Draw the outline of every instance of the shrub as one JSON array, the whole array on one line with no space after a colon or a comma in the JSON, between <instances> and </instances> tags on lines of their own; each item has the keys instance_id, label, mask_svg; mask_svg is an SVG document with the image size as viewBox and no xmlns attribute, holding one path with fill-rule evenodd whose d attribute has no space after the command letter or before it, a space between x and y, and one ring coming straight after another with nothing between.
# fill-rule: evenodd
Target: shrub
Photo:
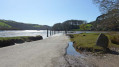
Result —
<instances>
[{"instance_id":1,"label":"shrub","mask_svg":"<svg viewBox=\"0 0 119 67\"><path fill-rule=\"evenodd\" d=\"M115 35L111 35L110 38L111 42L115 44L118 44L119 46L119 34L113 34Z\"/></svg>"}]
</instances>

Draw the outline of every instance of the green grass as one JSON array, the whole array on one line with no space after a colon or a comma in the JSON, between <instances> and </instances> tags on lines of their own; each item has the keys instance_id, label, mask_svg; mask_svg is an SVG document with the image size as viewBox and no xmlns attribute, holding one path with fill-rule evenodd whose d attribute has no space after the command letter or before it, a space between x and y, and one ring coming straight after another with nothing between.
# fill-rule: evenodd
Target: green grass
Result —
<instances>
[{"instance_id":1,"label":"green grass","mask_svg":"<svg viewBox=\"0 0 119 67\"><path fill-rule=\"evenodd\" d=\"M98 37L99 34L93 33L84 33L80 34L76 34L72 35L75 37L70 39L72 40L70 41L74 41L75 42L74 46L79 49L81 48L84 49L91 49L92 51L97 49L98 50L102 50L102 47L96 46L96 41Z\"/></svg>"},{"instance_id":2,"label":"green grass","mask_svg":"<svg viewBox=\"0 0 119 67\"><path fill-rule=\"evenodd\" d=\"M8 40L15 39L20 39L26 41L31 39L29 38L35 37L33 38L40 37L40 35L36 36L24 36L12 37L0 37L0 41Z\"/></svg>"},{"instance_id":3,"label":"green grass","mask_svg":"<svg viewBox=\"0 0 119 67\"><path fill-rule=\"evenodd\" d=\"M106 34L110 40L109 47L112 48L110 47L119 48L119 34L117 33L108 33Z\"/></svg>"},{"instance_id":4,"label":"green grass","mask_svg":"<svg viewBox=\"0 0 119 67\"><path fill-rule=\"evenodd\" d=\"M42 38L42 36L20 36L18 37L0 37L0 47L3 47L13 45L16 43L20 43L34 41L43 39Z\"/></svg>"},{"instance_id":5,"label":"green grass","mask_svg":"<svg viewBox=\"0 0 119 67\"><path fill-rule=\"evenodd\" d=\"M11 28L11 26L5 23L1 22L0 21L0 26L3 27Z\"/></svg>"},{"instance_id":6,"label":"green grass","mask_svg":"<svg viewBox=\"0 0 119 67\"><path fill-rule=\"evenodd\" d=\"M28 37L32 37L30 36L19 36L17 37L0 37L0 40L4 40L15 39L21 39L26 38L27 40Z\"/></svg>"},{"instance_id":7,"label":"green grass","mask_svg":"<svg viewBox=\"0 0 119 67\"><path fill-rule=\"evenodd\" d=\"M91 27L92 25L93 24L88 24L85 26Z\"/></svg>"},{"instance_id":8,"label":"green grass","mask_svg":"<svg viewBox=\"0 0 119 67\"><path fill-rule=\"evenodd\" d=\"M89 50L93 52L93 51L97 51L97 50L101 51L105 51L103 50L105 49L99 46L96 46L96 42L99 35L99 33L83 33L81 34L72 34L73 36L73 38L71 38L71 42L72 40L74 42L74 46L76 49L80 49ZM115 48L119 48L119 45L115 44L111 42L111 39L113 36L109 34L105 34L107 37L108 35L109 40L109 44L108 48L115 47ZM119 35L118 34L118 36L119 36Z\"/></svg>"},{"instance_id":9,"label":"green grass","mask_svg":"<svg viewBox=\"0 0 119 67\"><path fill-rule=\"evenodd\" d=\"M41 25L34 25L36 26L32 26L35 27L41 27Z\"/></svg>"}]
</instances>

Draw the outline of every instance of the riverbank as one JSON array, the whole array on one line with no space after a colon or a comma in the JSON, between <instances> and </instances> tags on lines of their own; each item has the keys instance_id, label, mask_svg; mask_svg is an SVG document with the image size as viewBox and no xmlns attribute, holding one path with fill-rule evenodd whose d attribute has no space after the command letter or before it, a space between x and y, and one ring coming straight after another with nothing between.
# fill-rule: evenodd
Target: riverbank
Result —
<instances>
[{"instance_id":1,"label":"riverbank","mask_svg":"<svg viewBox=\"0 0 119 67\"><path fill-rule=\"evenodd\" d=\"M76 34L68 35L71 37L71 41L73 41L74 45L73 45L78 52L80 52L80 56L66 55L65 57L71 67L118 67L119 65L118 61L119 59L119 48L118 41L119 43L118 39L119 41L118 37L119 35L116 33L108 33L104 34L109 38L109 43L108 47L111 51L106 53L102 52L104 50L102 49L99 50L103 50L100 52L101 51L96 52L98 51L94 51L94 49L98 49L100 48L95 47L96 45L96 41L98 38L99 34L97 33L83 33L81 34Z\"/></svg>"},{"instance_id":2,"label":"riverbank","mask_svg":"<svg viewBox=\"0 0 119 67\"><path fill-rule=\"evenodd\" d=\"M26 42L21 44L17 44L15 45L2 48L0 48L0 67L9 67L7 66L16 67L117 67L119 58L118 53L117 56L114 52L114 54L104 54L100 55L88 52L83 52L82 51L81 56L77 56L67 55L66 53L66 49L68 46L68 42L70 41L68 37L62 34L57 34L55 35L54 35L45 39L31 42ZM119 50L114 48L111 49L118 52L119 52ZM113 63L114 62L116 63Z\"/></svg>"},{"instance_id":3,"label":"riverbank","mask_svg":"<svg viewBox=\"0 0 119 67\"><path fill-rule=\"evenodd\" d=\"M12 37L0 37L0 47L4 47L8 46L15 45L15 43L21 43L34 41L38 40L42 40L43 38L43 37L39 35L40 36L26 36Z\"/></svg>"},{"instance_id":4,"label":"riverbank","mask_svg":"<svg viewBox=\"0 0 119 67\"><path fill-rule=\"evenodd\" d=\"M99 54L101 55L97 54L98 55L94 54L93 54L89 52L82 52L81 56L80 56L66 55L65 57L70 66L71 67L118 67L119 65L119 61L118 63L119 59L119 55L113 54ZM119 54L119 49L117 51Z\"/></svg>"},{"instance_id":5,"label":"riverbank","mask_svg":"<svg viewBox=\"0 0 119 67\"><path fill-rule=\"evenodd\" d=\"M69 39L68 37L62 34L57 34L55 35L54 35L45 39L31 42L26 42L21 44L17 44L15 45L2 48L0 48L0 67L62 67L66 66L64 67L68 66L68 64L64 57L66 51L65 50L68 45Z\"/></svg>"},{"instance_id":6,"label":"riverbank","mask_svg":"<svg viewBox=\"0 0 119 67\"><path fill-rule=\"evenodd\" d=\"M71 41L75 44L73 45L77 51L82 51L95 52L99 52L104 53L105 51L105 49L103 47L99 46L96 45L98 38L100 34L101 33L83 33L79 34L69 34ZM104 36L105 34L108 39L108 43L107 48L119 48L119 44L118 46L119 42L119 34L117 33L105 33ZM103 42L105 42L104 40ZM111 52L110 50L109 52Z\"/></svg>"}]
</instances>

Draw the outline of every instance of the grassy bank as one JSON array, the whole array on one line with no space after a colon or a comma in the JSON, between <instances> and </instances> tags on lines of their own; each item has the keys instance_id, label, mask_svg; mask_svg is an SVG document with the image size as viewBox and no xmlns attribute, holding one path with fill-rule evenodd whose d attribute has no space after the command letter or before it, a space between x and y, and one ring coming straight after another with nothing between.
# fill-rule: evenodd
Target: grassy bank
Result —
<instances>
[{"instance_id":1,"label":"grassy bank","mask_svg":"<svg viewBox=\"0 0 119 67\"><path fill-rule=\"evenodd\" d=\"M34 41L43 39L42 36L20 36L18 37L0 37L0 47L3 47L13 45L16 43L20 43Z\"/></svg>"},{"instance_id":2,"label":"grassy bank","mask_svg":"<svg viewBox=\"0 0 119 67\"><path fill-rule=\"evenodd\" d=\"M72 43L73 41L74 43L74 47L78 50L84 51L82 50L84 50L92 52L104 52L105 51L104 48L100 47L101 46L96 46L96 42L98 38L99 34L100 33L84 33L80 34L74 34L70 35ZM109 44L108 48L115 47L115 48L119 48L119 44L118 46L117 42L119 42L119 37L118 39L119 35L119 34L116 34L116 35L112 33L108 33L104 35L108 36L109 40ZM114 43L115 42L116 40L116 43ZM118 37L117 38L117 36L118 36ZM112 41L113 39L113 42Z\"/></svg>"}]
</instances>

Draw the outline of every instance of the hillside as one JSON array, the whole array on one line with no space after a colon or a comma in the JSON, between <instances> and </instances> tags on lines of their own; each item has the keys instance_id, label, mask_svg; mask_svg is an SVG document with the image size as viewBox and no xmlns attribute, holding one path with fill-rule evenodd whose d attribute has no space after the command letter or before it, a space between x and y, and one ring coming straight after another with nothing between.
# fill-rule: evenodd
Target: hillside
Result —
<instances>
[{"instance_id":1,"label":"hillside","mask_svg":"<svg viewBox=\"0 0 119 67\"><path fill-rule=\"evenodd\" d=\"M32 24L28 24L14 21L10 20L0 20L0 30L46 30L47 28L50 29L50 26L44 25Z\"/></svg>"}]
</instances>

